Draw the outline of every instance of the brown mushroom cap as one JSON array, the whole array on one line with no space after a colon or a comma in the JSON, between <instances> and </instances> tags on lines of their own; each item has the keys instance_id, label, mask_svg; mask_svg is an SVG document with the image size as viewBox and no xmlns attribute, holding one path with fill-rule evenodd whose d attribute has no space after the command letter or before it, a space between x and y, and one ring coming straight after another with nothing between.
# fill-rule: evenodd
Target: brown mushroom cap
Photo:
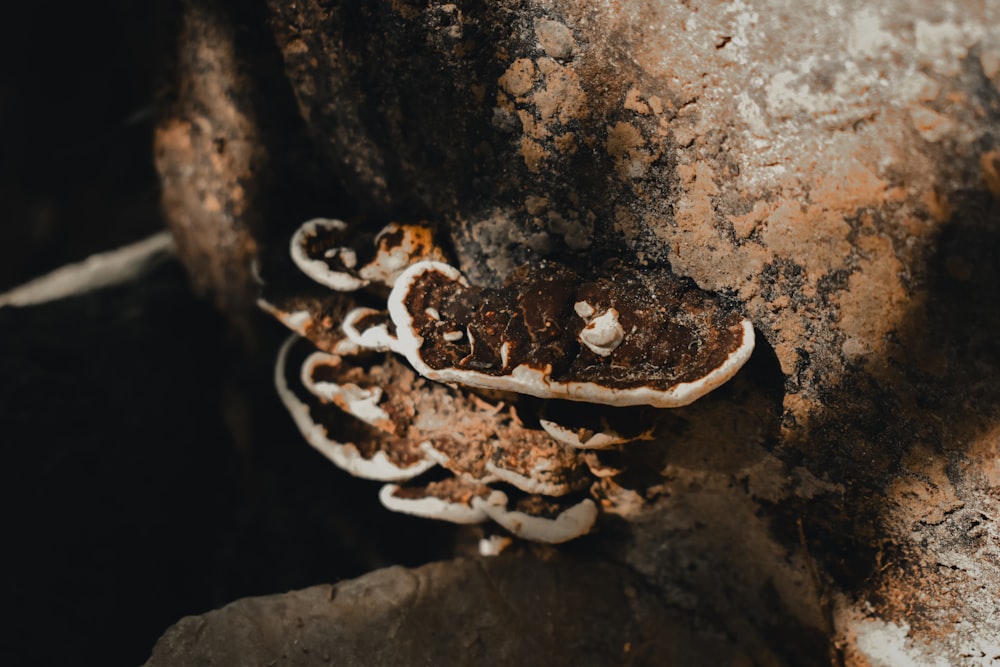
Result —
<instances>
[{"instance_id":1,"label":"brown mushroom cap","mask_svg":"<svg viewBox=\"0 0 1000 667\"><path fill-rule=\"evenodd\" d=\"M586 282L567 268L549 261L518 269L502 289L470 287L455 267L439 262L419 262L400 275L389 297L389 311L397 331L398 349L422 375L434 380L516 392L537 396L620 406L639 405L674 407L688 404L731 378L749 357L755 344L752 324L721 305L713 297L664 272L644 273L618 266L607 276Z\"/></svg>"}]
</instances>

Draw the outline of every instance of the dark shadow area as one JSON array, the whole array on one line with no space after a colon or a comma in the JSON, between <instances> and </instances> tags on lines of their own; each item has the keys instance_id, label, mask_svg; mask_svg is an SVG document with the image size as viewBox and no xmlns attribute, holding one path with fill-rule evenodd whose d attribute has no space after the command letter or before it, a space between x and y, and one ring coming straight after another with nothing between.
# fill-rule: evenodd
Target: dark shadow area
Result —
<instances>
[{"instance_id":1,"label":"dark shadow area","mask_svg":"<svg viewBox=\"0 0 1000 667\"><path fill-rule=\"evenodd\" d=\"M164 3L109 0L96 3L18 3L9 8L0 24L0 182L0 291L61 265L143 237L161 228L157 184L150 151L154 82L164 34L159 28Z\"/></svg>"},{"instance_id":2,"label":"dark shadow area","mask_svg":"<svg viewBox=\"0 0 1000 667\"><path fill-rule=\"evenodd\" d=\"M6 583L16 621L0 654L6 664L134 665L142 662L165 629L184 615L202 613L241 597L278 592L352 577L391 564L417 565L451 553L456 532L448 525L391 514L377 502L378 485L349 477L307 446L280 404L271 383L273 354L286 331L263 315L256 316L253 340L239 339L217 313L189 292L184 272L174 263L135 283L37 307L0 309L0 439L8 456L4 489L9 566ZM162 228L152 149L153 96L171 71L165 65L177 36L176 4L110 2L93 5L17 5L1 23L0 130L5 148L0 154L0 291L60 265L143 237ZM315 164L265 18L264 3L211 3L234 7L238 47L256 81L262 134L280 178L258 184L267 207L259 213L287 246L286 233L309 215L341 208L343 194Z\"/></svg>"},{"instance_id":3,"label":"dark shadow area","mask_svg":"<svg viewBox=\"0 0 1000 667\"><path fill-rule=\"evenodd\" d=\"M7 584L16 621L3 655L8 664L136 664L144 661L158 636L181 616L202 613L241 597L278 592L352 577L389 564L416 565L451 553L454 533L450 526L392 514L377 504L377 485L348 477L307 446L281 407L271 384L271 361L248 362L234 347L232 334L216 314L189 294L181 268L171 263L138 283L31 308L0 310L0 412L6 455ZM283 332L261 325L278 339Z\"/></svg>"}]
</instances>

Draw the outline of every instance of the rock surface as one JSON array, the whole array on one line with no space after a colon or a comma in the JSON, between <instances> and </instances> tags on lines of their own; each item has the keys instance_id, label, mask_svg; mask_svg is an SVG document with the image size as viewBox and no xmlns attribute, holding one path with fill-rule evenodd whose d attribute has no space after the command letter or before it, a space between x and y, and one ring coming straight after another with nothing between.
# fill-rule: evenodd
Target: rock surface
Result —
<instances>
[{"instance_id":1,"label":"rock surface","mask_svg":"<svg viewBox=\"0 0 1000 667\"><path fill-rule=\"evenodd\" d=\"M752 320L762 341L748 369L716 394L664 418L676 426L667 457L650 459L646 471L658 476L659 500L621 524L610 523L591 549L631 565L674 607L718 619L729 636L763 664L994 664L1000 660L1000 614L994 588L1000 579L1000 302L1000 6L889 2L875 7L851 0L817 3L594 3L532 0L469 5L410 3L347 8L316 0L269 3L266 13L192 0L186 7L186 53L209 59L211 67L181 59L178 104L165 112L158 142L170 221L195 279L238 319L251 298L250 256L281 250L298 222L315 215L353 216L372 231L388 219L430 219L440 226L471 281L494 285L523 262L552 257L586 274L612 256L638 267L661 266L731 300ZM210 168L213 180L175 178L188 163ZM337 210L299 211L322 203ZM246 63L266 64L248 76Z\"/></svg>"},{"instance_id":2,"label":"rock surface","mask_svg":"<svg viewBox=\"0 0 1000 667\"><path fill-rule=\"evenodd\" d=\"M443 561L416 569L386 568L340 584L318 586L287 594L243 599L209 614L182 619L160 639L146 667L189 665L239 666L248 664L380 666L517 664L522 665L734 665L751 663L722 635L695 636L685 615L667 610L633 573L617 565L564 558L540 559L524 554L484 560Z\"/></svg>"}]
</instances>

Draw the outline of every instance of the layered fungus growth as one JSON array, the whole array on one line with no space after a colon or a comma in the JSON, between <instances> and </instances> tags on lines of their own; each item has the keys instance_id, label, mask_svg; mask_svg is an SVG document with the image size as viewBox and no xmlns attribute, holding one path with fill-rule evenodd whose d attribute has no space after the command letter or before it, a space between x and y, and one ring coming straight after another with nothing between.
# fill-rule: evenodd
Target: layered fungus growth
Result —
<instances>
[{"instance_id":1,"label":"layered fungus growth","mask_svg":"<svg viewBox=\"0 0 1000 667\"><path fill-rule=\"evenodd\" d=\"M591 531L602 513L629 516L656 492L652 477L628 468L643 460L626 453L655 439L660 409L685 406L730 379L753 353L754 335L751 323L713 297L665 270L637 269L618 262L606 263L590 276L548 259L515 269L501 287L472 286L454 266L427 226L391 224L375 236L356 234L340 220L315 219L303 224L291 241L291 260L316 286L305 291L268 286L260 304L296 333L280 349L275 378L278 392L307 441L339 467L353 475L385 483L378 497L391 510L463 524L494 522L516 537L547 543L564 542Z\"/></svg>"}]
</instances>

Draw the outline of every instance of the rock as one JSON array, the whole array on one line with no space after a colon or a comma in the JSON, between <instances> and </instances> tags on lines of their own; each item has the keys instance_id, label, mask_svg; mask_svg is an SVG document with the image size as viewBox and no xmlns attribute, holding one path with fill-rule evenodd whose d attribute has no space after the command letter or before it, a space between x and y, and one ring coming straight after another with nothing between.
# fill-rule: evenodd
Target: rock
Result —
<instances>
[{"instance_id":1,"label":"rock","mask_svg":"<svg viewBox=\"0 0 1000 667\"><path fill-rule=\"evenodd\" d=\"M1000 470L1000 349L995 332L1000 324L1000 209L1000 16L995 3L962 8L891 1L874 8L854 0L752 8L724 3L693 7L640 0L598 7L585 2L529 0L470 7L421 3L344 7L308 0L291 4L271 1L263 14L211 2L187 4L189 46L232 44L217 71L181 61L180 104L163 118L160 145L169 216L195 280L218 294L236 316L249 300L248 258L259 248L265 261L308 216L356 217L361 229L376 230L388 219L437 222L471 282L493 286L524 262L553 257L586 275L613 257L635 267L662 267L730 300L755 324L760 344L746 371L713 395L661 419L675 429L632 474L648 474L660 500L619 526L609 525L592 549L630 564L673 605L717 618L742 648L795 664L878 664L889 659L873 647L889 643L914 662L995 660L1000 619L992 584L1000 578ZM258 124L244 135L249 155L262 145L272 160L215 165L203 127L238 130L245 116ZM314 201L317 172L336 185L326 202L344 209L275 214L276 201L260 192L298 193L279 202L293 212ZM213 89L189 87L196 78L246 95L239 115L197 101ZM212 165L225 184L192 194L192 181L173 178L186 161ZM256 193L241 209L204 203L233 202L237 193ZM270 64L249 77L245 66L262 58ZM278 136L294 150L275 153Z\"/></svg>"},{"instance_id":2,"label":"rock","mask_svg":"<svg viewBox=\"0 0 1000 667\"><path fill-rule=\"evenodd\" d=\"M619 565L560 557L544 558L509 554L495 559L443 561L412 570L396 567L379 570L350 581L276 595L243 599L201 616L184 618L163 634L146 666L207 665L222 667L248 664L409 666L419 664L477 665L727 665L752 664L721 634L709 627L694 627L685 615L666 609L635 575Z\"/></svg>"}]
</instances>

